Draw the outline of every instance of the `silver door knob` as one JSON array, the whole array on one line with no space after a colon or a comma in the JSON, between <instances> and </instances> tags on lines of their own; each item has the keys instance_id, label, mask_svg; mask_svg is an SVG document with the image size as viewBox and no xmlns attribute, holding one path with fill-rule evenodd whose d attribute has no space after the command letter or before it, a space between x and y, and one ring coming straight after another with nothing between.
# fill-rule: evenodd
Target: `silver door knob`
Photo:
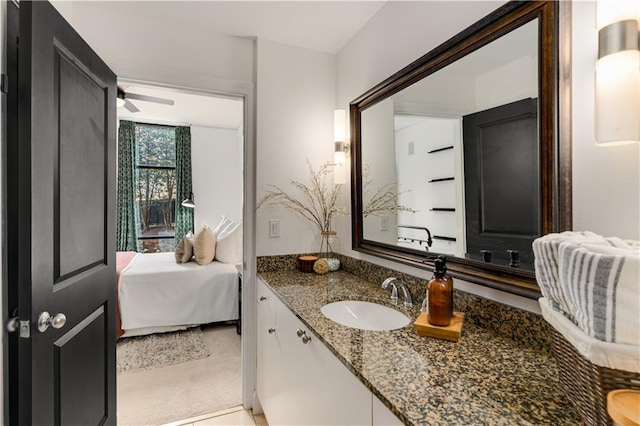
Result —
<instances>
[{"instance_id":1,"label":"silver door knob","mask_svg":"<svg viewBox=\"0 0 640 426\"><path fill-rule=\"evenodd\" d=\"M302 341L305 345L306 344L310 341L311 341L311 337L310 337L305 334L305 335L302 336Z\"/></svg>"},{"instance_id":2,"label":"silver door knob","mask_svg":"<svg viewBox=\"0 0 640 426\"><path fill-rule=\"evenodd\" d=\"M18 331L20 327L20 322L18 317L14 317L9 319L8 319L5 325L7 332L12 333Z\"/></svg>"},{"instance_id":3,"label":"silver door knob","mask_svg":"<svg viewBox=\"0 0 640 426\"><path fill-rule=\"evenodd\" d=\"M259 300L262 301L266 300L267 298L264 296L260 296Z\"/></svg>"},{"instance_id":4,"label":"silver door knob","mask_svg":"<svg viewBox=\"0 0 640 426\"><path fill-rule=\"evenodd\" d=\"M298 329L296 333L298 337L301 337L307 333L304 330L300 329Z\"/></svg>"},{"instance_id":5,"label":"silver door knob","mask_svg":"<svg viewBox=\"0 0 640 426\"><path fill-rule=\"evenodd\" d=\"M269 334L271 334L275 332L276 331L275 328L269 328L268 331Z\"/></svg>"},{"instance_id":6,"label":"silver door knob","mask_svg":"<svg viewBox=\"0 0 640 426\"><path fill-rule=\"evenodd\" d=\"M59 313L52 317L47 311L41 313L38 319L37 325L40 332L45 332L50 326L56 329L60 329L65 325L66 321L66 317L63 313Z\"/></svg>"}]
</instances>

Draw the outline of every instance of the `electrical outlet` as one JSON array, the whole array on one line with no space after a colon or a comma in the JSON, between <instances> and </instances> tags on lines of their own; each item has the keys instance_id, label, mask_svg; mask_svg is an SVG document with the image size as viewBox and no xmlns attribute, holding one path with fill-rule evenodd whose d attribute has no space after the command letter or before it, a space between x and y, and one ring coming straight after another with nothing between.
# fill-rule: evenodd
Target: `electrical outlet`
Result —
<instances>
[{"instance_id":1,"label":"electrical outlet","mask_svg":"<svg viewBox=\"0 0 640 426\"><path fill-rule=\"evenodd\" d=\"M380 231L388 231L389 227L389 217L387 216L381 216L380 219Z\"/></svg>"},{"instance_id":2,"label":"electrical outlet","mask_svg":"<svg viewBox=\"0 0 640 426\"><path fill-rule=\"evenodd\" d=\"M280 236L280 220L278 219L270 219L269 222L269 237L272 238L279 238Z\"/></svg>"}]
</instances>

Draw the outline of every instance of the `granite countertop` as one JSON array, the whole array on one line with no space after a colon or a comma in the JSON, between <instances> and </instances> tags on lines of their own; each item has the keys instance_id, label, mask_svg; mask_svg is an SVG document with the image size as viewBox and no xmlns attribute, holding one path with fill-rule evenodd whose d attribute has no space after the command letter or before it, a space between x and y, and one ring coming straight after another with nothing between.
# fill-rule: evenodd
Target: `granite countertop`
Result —
<instances>
[{"instance_id":1,"label":"granite countertop","mask_svg":"<svg viewBox=\"0 0 640 426\"><path fill-rule=\"evenodd\" d=\"M347 272L339 271L322 276L290 270L258 273L291 310L337 357L368 388L405 424L451 425L456 424L526 425L531 424L580 424L580 420L559 387L555 362L548 354L478 326L466 319L459 342L455 343L418 335L413 328L413 321L417 318L422 300L414 300L414 308L408 310L401 305L392 306L388 292L380 288L380 284L374 284ZM382 332L359 330L340 325L324 317L319 309L325 304L342 300L364 300L392 307L405 313L413 320L402 329Z\"/></svg>"}]
</instances>

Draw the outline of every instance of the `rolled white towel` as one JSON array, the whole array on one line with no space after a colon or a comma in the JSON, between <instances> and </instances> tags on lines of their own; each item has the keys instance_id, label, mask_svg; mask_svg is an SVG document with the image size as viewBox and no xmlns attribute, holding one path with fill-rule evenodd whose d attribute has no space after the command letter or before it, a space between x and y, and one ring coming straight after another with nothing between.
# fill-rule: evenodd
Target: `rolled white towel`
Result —
<instances>
[{"instance_id":1,"label":"rolled white towel","mask_svg":"<svg viewBox=\"0 0 640 426\"><path fill-rule=\"evenodd\" d=\"M568 231L560 233L552 233L536 239L532 243L535 258L534 263L536 278L541 290L542 295L549 301L554 308L563 311L565 315L575 322L574 315L559 280L559 245L564 242L569 242L582 243L586 242L598 244L609 244L604 237L589 231L580 232Z\"/></svg>"},{"instance_id":2,"label":"rolled white towel","mask_svg":"<svg viewBox=\"0 0 640 426\"><path fill-rule=\"evenodd\" d=\"M588 335L600 341L623 344L640 345L640 246L634 242L611 238L607 238L608 245L570 242L564 242L559 245L559 278L565 301L576 325Z\"/></svg>"}]
</instances>

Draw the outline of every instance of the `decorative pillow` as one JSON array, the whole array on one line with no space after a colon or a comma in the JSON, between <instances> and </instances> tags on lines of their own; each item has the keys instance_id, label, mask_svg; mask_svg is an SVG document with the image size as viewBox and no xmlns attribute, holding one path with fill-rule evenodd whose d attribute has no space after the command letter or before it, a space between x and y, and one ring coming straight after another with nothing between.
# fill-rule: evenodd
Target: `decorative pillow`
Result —
<instances>
[{"instance_id":1,"label":"decorative pillow","mask_svg":"<svg viewBox=\"0 0 640 426\"><path fill-rule=\"evenodd\" d=\"M175 252L175 256L177 264L185 263L190 261L193 255L193 245L191 241L188 236L190 233L183 237L180 241L176 247Z\"/></svg>"},{"instance_id":2,"label":"decorative pillow","mask_svg":"<svg viewBox=\"0 0 640 426\"><path fill-rule=\"evenodd\" d=\"M221 219L221 220L212 231L216 237L220 235L224 229L233 223L230 219L223 215Z\"/></svg>"},{"instance_id":3,"label":"decorative pillow","mask_svg":"<svg viewBox=\"0 0 640 426\"><path fill-rule=\"evenodd\" d=\"M218 237L217 241L216 254L215 259L223 263L236 264L241 263L243 254L242 249L242 222L240 222L227 227Z\"/></svg>"},{"instance_id":4,"label":"decorative pillow","mask_svg":"<svg viewBox=\"0 0 640 426\"><path fill-rule=\"evenodd\" d=\"M212 262L215 256L216 244L216 237L208 226L204 226L196 233L193 243L193 251L196 262L200 265L206 265Z\"/></svg>"}]
</instances>

